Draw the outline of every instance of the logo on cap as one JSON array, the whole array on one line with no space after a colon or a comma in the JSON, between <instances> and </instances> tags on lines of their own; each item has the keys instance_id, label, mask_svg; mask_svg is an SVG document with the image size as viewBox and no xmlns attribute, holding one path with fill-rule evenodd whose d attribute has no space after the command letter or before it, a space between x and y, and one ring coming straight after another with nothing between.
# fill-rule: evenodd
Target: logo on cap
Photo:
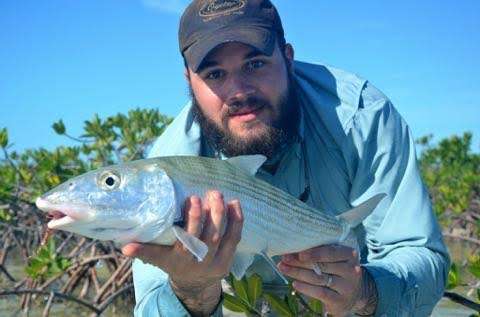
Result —
<instances>
[{"instance_id":1,"label":"logo on cap","mask_svg":"<svg viewBox=\"0 0 480 317\"><path fill-rule=\"evenodd\" d=\"M206 3L199 11L199 15L203 17L213 17L226 14L240 9L245 6L246 0L211 0Z\"/></svg>"}]
</instances>

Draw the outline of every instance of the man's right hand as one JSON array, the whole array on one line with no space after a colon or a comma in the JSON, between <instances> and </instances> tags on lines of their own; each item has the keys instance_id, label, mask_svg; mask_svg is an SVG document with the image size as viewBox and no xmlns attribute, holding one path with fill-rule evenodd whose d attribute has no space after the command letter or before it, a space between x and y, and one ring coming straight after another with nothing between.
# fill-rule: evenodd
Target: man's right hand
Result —
<instances>
[{"instance_id":1,"label":"man's right hand","mask_svg":"<svg viewBox=\"0 0 480 317\"><path fill-rule=\"evenodd\" d=\"M203 315L212 313L219 301L221 293L221 279L228 274L233 260L233 255L240 240L243 223L243 216L239 201L231 201L225 206L222 194L217 191L208 191L203 204L198 196L189 197L186 202L184 211L186 224L185 229L188 233L202 240L208 247L208 253L201 263L178 241L172 246L164 246L151 244L131 243L124 246L122 250L123 254L129 257L136 257L143 261L157 266L169 274L170 282L173 290L192 315Z\"/></svg>"}]
</instances>

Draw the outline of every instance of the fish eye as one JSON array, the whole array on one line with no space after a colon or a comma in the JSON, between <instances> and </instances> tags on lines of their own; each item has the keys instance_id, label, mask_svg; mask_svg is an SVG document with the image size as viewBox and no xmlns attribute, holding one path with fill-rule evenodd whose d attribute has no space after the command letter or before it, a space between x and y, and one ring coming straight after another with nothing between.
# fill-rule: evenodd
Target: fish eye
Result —
<instances>
[{"instance_id":1,"label":"fish eye","mask_svg":"<svg viewBox=\"0 0 480 317\"><path fill-rule=\"evenodd\" d=\"M120 185L120 181L121 181L120 177L117 172L111 171L107 171L99 175L98 182L99 186L104 189L108 190L112 190L117 189Z\"/></svg>"},{"instance_id":2,"label":"fish eye","mask_svg":"<svg viewBox=\"0 0 480 317\"><path fill-rule=\"evenodd\" d=\"M105 184L108 186L113 186L115 184L115 180L112 176L108 176L105 180Z\"/></svg>"}]
</instances>

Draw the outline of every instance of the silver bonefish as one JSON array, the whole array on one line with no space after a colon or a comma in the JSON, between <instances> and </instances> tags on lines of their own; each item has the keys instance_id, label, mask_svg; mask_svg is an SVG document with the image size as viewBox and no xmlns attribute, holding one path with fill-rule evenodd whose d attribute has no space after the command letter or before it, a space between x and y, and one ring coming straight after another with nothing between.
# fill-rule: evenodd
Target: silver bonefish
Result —
<instances>
[{"instance_id":1,"label":"silver bonefish","mask_svg":"<svg viewBox=\"0 0 480 317\"><path fill-rule=\"evenodd\" d=\"M38 208L55 216L48 224L48 228L68 231L99 240L111 240L124 244L133 241L172 245L177 239L201 261L209 250L201 240L190 235L176 224L183 222L182 205L188 196L195 195L203 196L207 190L218 190L223 193L225 201L236 199L240 201L244 217L242 237L235 254L231 271L238 278L242 277L256 254L262 254L269 262L272 256L302 251L320 245L336 243L354 246L356 239L351 229L361 223L373 210L385 195L377 194L362 204L337 216L316 210L298 199L254 176L266 159L260 155L237 156L226 160L188 156L175 156L144 159L98 169L76 177L58 186L37 199L36 203Z\"/></svg>"}]
</instances>

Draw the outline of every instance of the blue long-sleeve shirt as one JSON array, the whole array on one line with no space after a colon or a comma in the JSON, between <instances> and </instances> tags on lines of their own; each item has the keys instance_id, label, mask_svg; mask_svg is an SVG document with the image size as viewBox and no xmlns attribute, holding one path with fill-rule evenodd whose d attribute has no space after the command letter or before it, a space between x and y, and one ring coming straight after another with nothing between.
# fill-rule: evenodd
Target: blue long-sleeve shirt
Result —
<instances>
[{"instance_id":1,"label":"blue long-sleeve shirt","mask_svg":"<svg viewBox=\"0 0 480 317\"><path fill-rule=\"evenodd\" d=\"M310 193L307 203L319 210L339 213L359 204L376 193L387 193L386 197L356 231L362 250L361 262L375 280L379 298L376 316L426 316L430 314L436 303L442 296L449 268L449 259L438 224L433 213L428 193L423 183L415 155L414 142L408 127L386 96L365 80L351 73L326 66L295 62L295 75L298 85L299 104L301 116L299 140L284 150L278 159L276 171L273 175L260 168L257 176L299 198L309 183ZM133 266L136 302L135 316L185 316L189 315L170 287L167 274L155 267L135 259ZM193 119L191 107L189 103L156 142L150 153L149 157L172 155L190 155L215 156L214 152L202 136L199 126ZM265 281L274 281L276 276L259 257L249 269L260 273ZM214 314L221 315L220 308Z\"/></svg>"}]
</instances>

